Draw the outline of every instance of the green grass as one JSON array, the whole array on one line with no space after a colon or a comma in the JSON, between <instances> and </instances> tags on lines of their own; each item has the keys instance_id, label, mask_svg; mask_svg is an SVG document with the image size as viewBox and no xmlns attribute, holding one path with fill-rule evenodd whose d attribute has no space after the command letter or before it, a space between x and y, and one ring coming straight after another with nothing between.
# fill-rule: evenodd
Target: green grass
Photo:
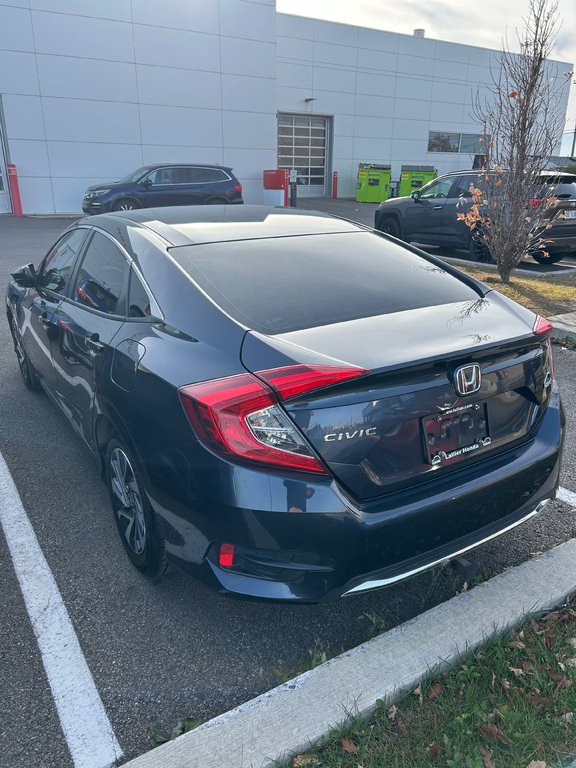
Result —
<instances>
[{"instance_id":1,"label":"green grass","mask_svg":"<svg viewBox=\"0 0 576 768\"><path fill-rule=\"evenodd\" d=\"M325 743L303 756L296 756L287 766L313 765L334 768L428 768L433 765L448 768L527 768L535 760L535 768L552 768L576 752L576 611L573 605L529 620L524 626L499 638L493 638L476 651L466 655L457 667L448 672L431 676L414 691L404 695L391 706L380 702L371 720L365 724L356 720L343 730L332 734Z\"/></svg>"},{"instance_id":2,"label":"green grass","mask_svg":"<svg viewBox=\"0 0 576 768\"><path fill-rule=\"evenodd\" d=\"M459 269L482 281L510 298L527 307L538 314L546 316L552 316L576 310L576 275L563 276L551 275L544 277L526 277L513 274L510 284L502 283L497 273L479 266L458 265Z\"/></svg>"}]
</instances>

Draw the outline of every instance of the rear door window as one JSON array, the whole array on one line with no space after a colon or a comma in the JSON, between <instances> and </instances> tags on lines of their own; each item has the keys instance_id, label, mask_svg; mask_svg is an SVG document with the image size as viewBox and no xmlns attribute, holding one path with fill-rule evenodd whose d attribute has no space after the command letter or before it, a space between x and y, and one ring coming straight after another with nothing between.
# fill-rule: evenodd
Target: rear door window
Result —
<instances>
[{"instance_id":1,"label":"rear door window","mask_svg":"<svg viewBox=\"0 0 576 768\"><path fill-rule=\"evenodd\" d=\"M368 231L238 241L172 248L170 253L200 287L227 313L245 326L269 334L273 334L441 304L478 299L478 294L455 276L400 246Z\"/></svg>"},{"instance_id":2,"label":"rear door window","mask_svg":"<svg viewBox=\"0 0 576 768\"><path fill-rule=\"evenodd\" d=\"M478 188L478 174L469 174L457 178L450 193L450 197L458 197L471 198L471 194L470 190L471 186Z\"/></svg>"},{"instance_id":3,"label":"rear door window","mask_svg":"<svg viewBox=\"0 0 576 768\"><path fill-rule=\"evenodd\" d=\"M179 184L193 184L204 183L203 173L204 169L200 168L183 167L173 168L174 174L174 183Z\"/></svg>"}]
</instances>

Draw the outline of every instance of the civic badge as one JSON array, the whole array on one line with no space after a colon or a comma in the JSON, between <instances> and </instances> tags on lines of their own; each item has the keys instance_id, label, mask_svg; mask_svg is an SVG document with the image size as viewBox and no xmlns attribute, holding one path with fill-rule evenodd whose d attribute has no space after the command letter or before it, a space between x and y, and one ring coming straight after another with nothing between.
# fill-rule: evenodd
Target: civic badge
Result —
<instances>
[{"instance_id":1,"label":"civic badge","mask_svg":"<svg viewBox=\"0 0 576 768\"><path fill-rule=\"evenodd\" d=\"M477 392L480 388L482 379L480 365L476 363L462 366L454 370L454 384L457 394L464 396Z\"/></svg>"}]
</instances>

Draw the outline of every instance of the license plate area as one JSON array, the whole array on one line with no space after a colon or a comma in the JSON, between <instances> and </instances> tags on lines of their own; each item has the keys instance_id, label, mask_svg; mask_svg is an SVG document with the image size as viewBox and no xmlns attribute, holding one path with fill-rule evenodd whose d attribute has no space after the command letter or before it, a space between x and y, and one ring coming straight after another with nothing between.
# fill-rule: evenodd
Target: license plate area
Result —
<instances>
[{"instance_id":1,"label":"license plate area","mask_svg":"<svg viewBox=\"0 0 576 768\"><path fill-rule=\"evenodd\" d=\"M576 210L564 210L564 218L567 219L576 219Z\"/></svg>"},{"instance_id":2,"label":"license plate area","mask_svg":"<svg viewBox=\"0 0 576 768\"><path fill-rule=\"evenodd\" d=\"M421 421L427 460L431 465L447 465L461 460L478 450L491 444L488 427L487 408L486 403L476 403L468 406L457 407L447 412L423 418Z\"/></svg>"}]
</instances>

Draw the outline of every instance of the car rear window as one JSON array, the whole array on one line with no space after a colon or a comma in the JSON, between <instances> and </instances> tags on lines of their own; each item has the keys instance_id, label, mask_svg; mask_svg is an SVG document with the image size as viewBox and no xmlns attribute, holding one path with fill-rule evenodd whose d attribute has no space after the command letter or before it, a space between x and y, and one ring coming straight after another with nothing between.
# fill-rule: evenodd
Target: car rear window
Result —
<instances>
[{"instance_id":1,"label":"car rear window","mask_svg":"<svg viewBox=\"0 0 576 768\"><path fill-rule=\"evenodd\" d=\"M171 255L215 303L243 325L266 334L276 334L367 317L448 303L478 299L478 295L471 287L443 269L396 244L369 232L355 232L226 242L171 248Z\"/></svg>"}]
</instances>

